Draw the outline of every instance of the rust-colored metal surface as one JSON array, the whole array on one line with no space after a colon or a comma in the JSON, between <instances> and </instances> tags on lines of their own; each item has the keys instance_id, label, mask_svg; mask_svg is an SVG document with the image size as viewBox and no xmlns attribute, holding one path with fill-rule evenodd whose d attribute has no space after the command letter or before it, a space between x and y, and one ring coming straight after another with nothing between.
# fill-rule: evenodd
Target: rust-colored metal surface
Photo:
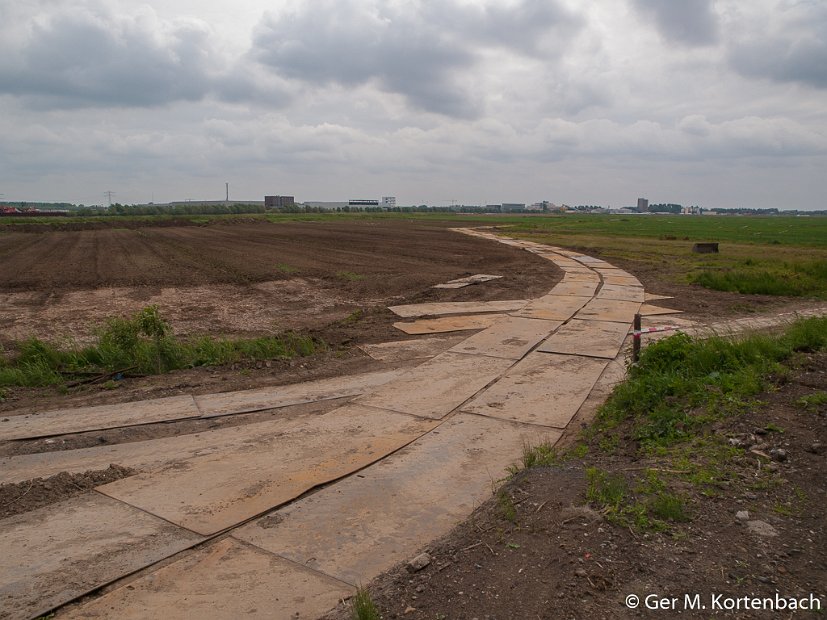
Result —
<instances>
[{"instance_id":1,"label":"rust-colored metal surface","mask_svg":"<svg viewBox=\"0 0 827 620\"><path fill-rule=\"evenodd\" d=\"M513 317L508 317L494 325L462 341L450 349L451 352L484 355L514 360L520 359L538 343L560 326L562 322Z\"/></svg>"},{"instance_id":2,"label":"rust-colored metal surface","mask_svg":"<svg viewBox=\"0 0 827 620\"><path fill-rule=\"evenodd\" d=\"M560 296L552 294L534 300L523 309L513 313L512 316L560 321L565 321L570 318L589 301L589 297L573 296Z\"/></svg>"},{"instance_id":3,"label":"rust-colored metal surface","mask_svg":"<svg viewBox=\"0 0 827 620\"><path fill-rule=\"evenodd\" d=\"M542 433L503 421L476 416L458 415L401 451L349 478L239 529L232 535L296 562L350 583L365 583L399 561L412 557L423 545L447 532L492 493L492 481L502 478L506 467L515 462L524 443L548 440L553 443L560 435L552 430Z\"/></svg>"},{"instance_id":4,"label":"rust-colored metal surface","mask_svg":"<svg viewBox=\"0 0 827 620\"><path fill-rule=\"evenodd\" d=\"M552 288L550 294L554 295L569 296L576 296L593 297L597 288L597 281L562 281Z\"/></svg>"},{"instance_id":5,"label":"rust-colored metal surface","mask_svg":"<svg viewBox=\"0 0 827 620\"><path fill-rule=\"evenodd\" d=\"M589 256L584 255L580 255L573 258L579 262L593 269L611 269L615 267L607 262L600 259Z\"/></svg>"},{"instance_id":6,"label":"rust-colored metal surface","mask_svg":"<svg viewBox=\"0 0 827 620\"><path fill-rule=\"evenodd\" d=\"M527 304L528 300L505 300L499 301L451 302L439 302L393 306L388 308L400 317L407 318L456 314L463 314L493 312L501 313L519 309Z\"/></svg>"},{"instance_id":7,"label":"rust-colored metal surface","mask_svg":"<svg viewBox=\"0 0 827 620\"><path fill-rule=\"evenodd\" d=\"M336 605L338 601L351 595L354 590L352 586L307 569L250 545L231 539L224 539L191 553L174 562L60 616L68 619L113 618L124 620L142 620L153 618L168 620L235 620L242 618L274 620L318 617Z\"/></svg>"},{"instance_id":8,"label":"rust-colored metal surface","mask_svg":"<svg viewBox=\"0 0 827 620\"><path fill-rule=\"evenodd\" d=\"M604 284L597 295L598 299L605 299L627 301L632 301L642 303L644 300L644 292L643 288L636 286Z\"/></svg>"},{"instance_id":9,"label":"rust-colored metal surface","mask_svg":"<svg viewBox=\"0 0 827 620\"><path fill-rule=\"evenodd\" d=\"M452 289L463 288L472 285L481 284L493 280L502 278L502 275L478 274L467 276L467 277L451 280L446 283L436 285L431 288L440 289Z\"/></svg>"},{"instance_id":10,"label":"rust-colored metal surface","mask_svg":"<svg viewBox=\"0 0 827 620\"><path fill-rule=\"evenodd\" d=\"M573 319L558 330L536 349L543 352L579 355L611 359L617 356L629 331L629 325L624 323L584 320Z\"/></svg>"},{"instance_id":11,"label":"rust-colored metal surface","mask_svg":"<svg viewBox=\"0 0 827 620\"><path fill-rule=\"evenodd\" d=\"M642 285L638 279L634 277L630 276L615 276L611 275L609 276L604 276L603 279L604 284L620 285L625 286L635 286L642 287Z\"/></svg>"},{"instance_id":12,"label":"rust-colored metal surface","mask_svg":"<svg viewBox=\"0 0 827 620\"><path fill-rule=\"evenodd\" d=\"M660 295L646 292L644 296L644 301L648 302L653 301L664 300L669 299L673 299L674 297L666 295Z\"/></svg>"},{"instance_id":13,"label":"rust-colored metal surface","mask_svg":"<svg viewBox=\"0 0 827 620\"><path fill-rule=\"evenodd\" d=\"M609 361L602 359L549 353L533 352L517 364L501 379L461 409L465 412L563 429L581 406Z\"/></svg>"},{"instance_id":14,"label":"rust-colored metal surface","mask_svg":"<svg viewBox=\"0 0 827 620\"><path fill-rule=\"evenodd\" d=\"M639 302L595 298L588 303L576 314L576 318L583 319L606 321L622 322L631 324L641 305Z\"/></svg>"},{"instance_id":15,"label":"rust-colored metal surface","mask_svg":"<svg viewBox=\"0 0 827 620\"><path fill-rule=\"evenodd\" d=\"M661 307L649 304L643 304L640 309L640 314L643 316L651 316L673 314L678 314L684 311L663 307Z\"/></svg>"},{"instance_id":16,"label":"rust-colored metal surface","mask_svg":"<svg viewBox=\"0 0 827 620\"><path fill-rule=\"evenodd\" d=\"M150 471L175 463L182 463L196 457L237 452L259 443L272 441L285 430L288 423L295 424L295 420L302 418L309 426L322 412L315 411L282 417L278 419L170 437L68 450L29 454L0 458L0 484L23 481L38 477L48 477L64 471L74 473L105 469L112 463L142 471ZM327 404L328 411L342 405L332 402Z\"/></svg>"},{"instance_id":17,"label":"rust-colored metal surface","mask_svg":"<svg viewBox=\"0 0 827 620\"><path fill-rule=\"evenodd\" d=\"M298 420L274 436L253 440L251 444L231 453L213 454L176 463L152 472L141 474L98 487L98 491L204 535L216 533L290 500L315 487L357 470L404 446L435 426L434 421L352 405L348 405L311 420Z\"/></svg>"},{"instance_id":18,"label":"rust-colored metal surface","mask_svg":"<svg viewBox=\"0 0 827 620\"><path fill-rule=\"evenodd\" d=\"M390 370L318 380L296 384L206 395L194 397L204 418L286 407L292 405L357 395L365 391L401 376L403 370Z\"/></svg>"},{"instance_id":19,"label":"rust-colored metal surface","mask_svg":"<svg viewBox=\"0 0 827 620\"><path fill-rule=\"evenodd\" d=\"M70 433L121 427L196 417L201 415L191 395L185 395L137 402L50 411L21 415L0 415L0 440L33 438Z\"/></svg>"},{"instance_id":20,"label":"rust-colored metal surface","mask_svg":"<svg viewBox=\"0 0 827 620\"><path fill-rule=\"evenodd\" d=\"M566 283L571 282L588 282L593 283L596 285L600 283L600 277L595 272L584 267L584 268L577 270L567 270L563 278L562 282Z\"/></svg>"},{"instance_id":21,"label":"rust-colored metal surface","mask_svg":"<svg viewBox=\"0 0 827 620\"><path fill-rule=\"evenodd\" d=\"M483 329L491 325L504 316L503 314L484 314L480 315L453 316L431 319L422 319L411 322L395 322L394 327L410 335L419 335Z\"/></svg>"},{"instance_id":22,"label":"rust-colored metal surface","mask_svg":"<svg viewBox=\"0 0 827 620\"><path fill-rule=\"evenodd\" d=\"M411 370L402 378L388 383L357 399L360 404L432 418L442 418L481 389L497 378L512 364L511 360L478 355L469 355L446 352Z\"/></svg>"},{"instance_id":23,"label":"rust-colored metal surface","mask_svg":"<svg viewBox=\"0 0 827 620\"><path fill-rule=\"evenodd\" d=\"M22 620L36 617L93 589L167 557L200 541L201 537L115 500L93 492L0 521L0 618Z\"/></svg>"},{"instance_id":24,"label":"rust-colored metal surface","mask_svg":"<svg viewBox=\"0 0 827 620\"><path fill-rule=\"evenodd\" d=\"M467 337L463 335L453 335L449 336L414 339L373 344L360 345L359 348L371 357L380 361L391 362L431 358L449 349Z\"/></svg>"}]
</instances>

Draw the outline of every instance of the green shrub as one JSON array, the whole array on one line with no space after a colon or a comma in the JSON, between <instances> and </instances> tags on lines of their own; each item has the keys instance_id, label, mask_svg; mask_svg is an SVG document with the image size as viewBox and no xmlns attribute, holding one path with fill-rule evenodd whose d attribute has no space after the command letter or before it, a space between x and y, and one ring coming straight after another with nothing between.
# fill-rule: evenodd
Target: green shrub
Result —
<instances>
[{"instance_id":1,"label":"green shrub","mask_svg":"<svg viewBox=\"0 0 827 620\"><path fill-rule=\"evenodd\" d=\"M690 281L708 289L749 294L759 294L783 296L815 296L823 298L827 296L827 261L820 260L784 263L772 268L754 269L755 261L749 260L742 263L750 269L705 270L691 276Z\"/></svg>"},{"instance_id":2,"label":"green shrub","mask_svg":"<svg viewBox=\"0 0 827 620\"><path fill-rule=\"evenodd\" d=\"M34 338L24 341L13 356L0 356L0 386L40 386L60 384L79 373L87 374L127 371L145 375L158 374L184 368L240 362L246 359L254 360L310 356L325 344L309 336L288 332L276 336L247 339L219 339L209 336L190 339L179 339L174 335L170 326L161 316L156 306L149 306L129 318L112 318L98 331L96 344L82 348L59 349L48 343Z\"/></svg>"},{"instance_id":3,"label":"green shrub","mask_svg":"<svg viewBox=\"0 0 827 620\"><path fill-rule=\"evenodd\" d=\"M627 380L617 386L608 400L600 409L598 420L604 430L629 417L636 419L635 429L636 437L645 446L669 445L690 435L699 427L716 417L741 411L751 404L750 398L764 389L767 377L784 369L780 364L797 352L822 350L827 346L827 317L796 320L781 336L756 334L738 338L713 337L705 339L694 339L685 334L678 334L654 343L642 351L638 364L630 369Z\"/></svg>"}]
</instances>

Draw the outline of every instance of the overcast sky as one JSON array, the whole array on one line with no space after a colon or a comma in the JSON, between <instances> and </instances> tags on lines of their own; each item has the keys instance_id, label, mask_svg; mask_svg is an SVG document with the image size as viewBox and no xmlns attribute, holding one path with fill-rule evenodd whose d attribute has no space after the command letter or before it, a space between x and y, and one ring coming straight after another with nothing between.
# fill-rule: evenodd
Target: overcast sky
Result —
<instances>
[{"instance_id":1,"label":"overcast sky","mask_svg":"<svg viewBox=\"0 0 827 620\"><path fill-rule=\"evenodd\" d=\"M0 0L0 199L103 203L107 189L121 203L224 198L224 182L230 182L230 199L262 199L264 194L293 194L299 200L341 200L396 195L400 204L532 202L544 199L566 204L630 205L638 198L714 207L827 208L827 3L823 0L515 0L234 0Z\"/></svg>"}]
</instances>

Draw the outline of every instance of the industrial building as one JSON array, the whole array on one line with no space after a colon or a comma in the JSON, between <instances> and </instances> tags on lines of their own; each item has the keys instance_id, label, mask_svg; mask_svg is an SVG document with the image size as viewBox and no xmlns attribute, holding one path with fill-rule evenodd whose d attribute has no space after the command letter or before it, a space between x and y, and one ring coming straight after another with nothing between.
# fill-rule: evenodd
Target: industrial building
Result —
<instances>
[{"instance_id":1,"label":"industrial building","mask_svg":"<svg viewBox=\"0 0 827 620\"><path fill-rule=\"evenodd\" d=\"M267 208L291 208L295 206L295 201L294 196L282 196L274 195L272 196L265 196L264 205Z\"/></svg>"}]
</instances>

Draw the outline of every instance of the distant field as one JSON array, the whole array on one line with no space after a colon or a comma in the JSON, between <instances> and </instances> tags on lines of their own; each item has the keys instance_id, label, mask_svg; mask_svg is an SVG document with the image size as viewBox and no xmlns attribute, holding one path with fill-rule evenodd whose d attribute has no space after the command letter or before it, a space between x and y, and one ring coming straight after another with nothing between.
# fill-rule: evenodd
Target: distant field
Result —
<instances>
[{"instance_id":1,"label":"distant field","mask_svg":"<svg viewBox=\"0 0 827 620\"><path fill-rule=\"evenodd\" d=\"M273 223L310 222L341 223L343 231L354 224L372 225L381 222L411 222L439 227L493 225L508 233L551 244L593 252L607 258L626 261L626 267L634 271L651 273L659 279L679 284L696 284L704 288L750 295L767 295L827 299L827 217L776 216L582 215L474 215L442 213L323 213L319 214L256 214L203 216L116 216L73 218L7 218L0 221L0 232L51 230L71 231L84 228L131 229L141 228L202 226L206 224L268 222ZM722 245L718 255L698 255L691 252L692 242L715 241ZM201 257L192 258L200 271Z\"/></svg>"},{"instance_id":2,"label":"distant field","mask_svg":"<svg viewBox=\"0 0 827 620\"><path fill-rule=\"evenodd\" d=\"M827 216L804 217L639 215L482 215L434 213L322 213L318 214L265 214L169 216L126 216L15 218L0 218L0 229L29 225L61 227L92 225L107 227L124 227L186 223L196 225L225 220L267 220L273 222L291 222L381 220L416 220L422 223L489 225L508 225L519 231L533 231L565 236L593 235L615 237L646 238L666 238L673 237L677 240L711 241L827 248Z\"/></svg>"},{"instance_id":3,"label":"distant field","mask_svg":"<svg viewBox=\"0 0 827 620\"><path fill-rule=\"evenodd\" d=\"M575 216L518 222L512 228L516 236L594 253L611 260L622 261L625 267L640 276L646 274L655 280L668 281L678 284L695 284L707 289L751 295L765 295L827 299L827 218L710 216L706 217L678 216ZM715 241L720 243L720 254L694 254L691 246L697 241Z\"/></svg>"},{"instance_id":4,"label":"distant field","mask_svg":"<svg viewBox=\"0 0 827 620\"><path fill-rule=\"evenodd\" d=\"M581 215L541 218L526 218L514 222L516 230L541 231L562 235L580 235L584 234L617 237L636 237L665 239L673 236L676 240L731 242L776 245L827 247L827 217L775 217L729 216L613 215L609 216Z\"/></svg>"}]
</instances>

